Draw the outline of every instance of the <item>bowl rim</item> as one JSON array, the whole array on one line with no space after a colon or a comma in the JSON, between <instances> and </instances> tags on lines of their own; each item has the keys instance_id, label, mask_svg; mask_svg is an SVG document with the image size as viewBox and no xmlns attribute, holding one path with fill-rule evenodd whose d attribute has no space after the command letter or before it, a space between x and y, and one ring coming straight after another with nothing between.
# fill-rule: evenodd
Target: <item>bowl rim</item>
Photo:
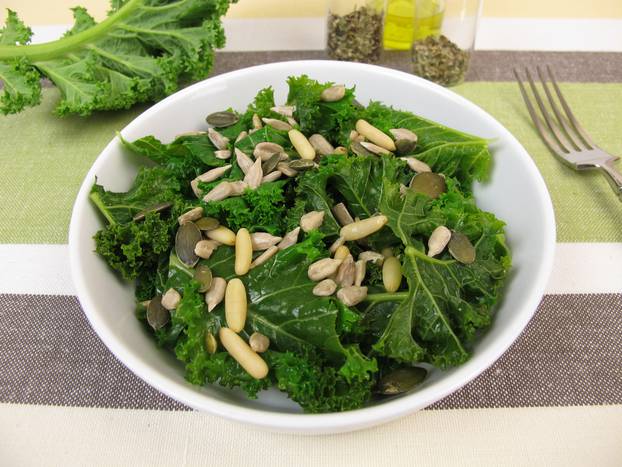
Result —
<instances>
[{"instance_id":1,"label":"bowl rim","mask_svg":"<svg viewBox=\"0 0 622 467\"><path fill-rule=\"evenodd\" d=\"M382 77L412 81L423 87L440 94L457 105L465 106L476 113L518 150L534 183L544 213L543 254L532 283L531 291L514 317L514 324L502 330L494 343L481 351L476 358L455 369L453 373L437 382L434 392L418 392L372 406L345 412L320 414L281 413L246 407L215 399L206 394L202 394L164 376L128 351L125 345L103 322L96 310L97 306L90 294L84 278L85 273L78 254L80 225L83 211L89 208L88 195L98 170L105 165L106 156L119 143L116 135L102 150L84 178L73 206L68 236L70 267L78 299L89 322L99 337L120 362L141 379L168 396L194 409L203 410L232 420L278 431L301 433L332 433L355 430L383 423L414 412L439 400L468 383L494 363L518 337L534 314L543 294L552 269L556 238L556 228L552 202L543 179L533 160L518 140L496 119L476 104L450 90L408 73L375 65L325 60L300 60L264 64L236 70L203 80L173 94L153 105L135 118L121 130L121 134L141 125L142 121L163 110L171 103L208 85L215 85L234 76L252 75L258 71L294 67L307 70L310 75L318 68L331 67L337 76L340 70L353 69L362 72L370 71Z\"/></svg>"}]
</instances>

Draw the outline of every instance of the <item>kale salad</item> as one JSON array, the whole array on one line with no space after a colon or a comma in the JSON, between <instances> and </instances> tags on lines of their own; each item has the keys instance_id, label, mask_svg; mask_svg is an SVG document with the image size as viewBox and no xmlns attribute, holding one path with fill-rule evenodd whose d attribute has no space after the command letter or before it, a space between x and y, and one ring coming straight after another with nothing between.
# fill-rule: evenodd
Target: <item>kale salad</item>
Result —
<instances>
[{"instance_id":1,"label":"kale salad","mask_svg":"<svg viewBox=\"0 0 622 467\"><path fill-rule=\"evenodd\" d=\"M182 134L166 145L152 136L122 143L127 149L154 162L140 169L129 191L117 194L95 183L89 196L107 223L95 236L96 251L119 276L135 283L136 315L158 345L171 351L184 364L187 381L197 385L218 384L245 392L251 399L270 386L281 390L307 413L336 412L360 408L381 399L410 391L423 381L431 368L446 369L466 362L478 337L490 326L512 261L505 239L503 221L477 207L472 191L473 182L487 179L492 163L487 141L373 101L364 107L355 98L353 87L318 82L304 75L288 79L289 90L285 104L275 103L272 87L261 90L245 111L209 108L204 131Z\"/></svg>"}]
</instances>

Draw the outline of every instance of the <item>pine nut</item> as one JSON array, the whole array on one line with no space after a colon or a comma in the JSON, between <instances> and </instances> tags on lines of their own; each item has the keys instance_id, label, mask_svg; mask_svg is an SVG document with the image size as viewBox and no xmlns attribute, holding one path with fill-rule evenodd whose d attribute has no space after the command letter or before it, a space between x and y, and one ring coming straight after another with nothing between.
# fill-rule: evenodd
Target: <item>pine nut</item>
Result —
<instances>
[{"instance_id":1,"label":"pine nut","mask_svg":"<svg viewBox=\"0 0 622 467\"><path fill-rule=\"evenodd\" d=\"M178 291L170 287L162 297L161 302L162 306L168 310L172 310L176 308L181 300L181 296Z\"/></svg>"},{"instance_id":2,"label":"pine nut","mask_svg":"<svg viewBox=\"0 0 622 467\"><path fill-rule=\"evenodd\" d=\"M212 241L208 240L200 240L195 246L194 253L201 258L205 259L209 259L213 252L214 252L215 248Z\"/></svg>"},{"instance_id":3,"label":"pine nut","mask_svg":"<svg viewBox=\"0 0 622 467\"><path fill-rule=\"evenodd\" d=\"M236 332L240 332L244 328L247 312L247 299L245 286L239 278L232 278L227 284L225 294L225 314L227 326Z\"/></svg>"},{"instance_id":4,"label":"pine nut","mask_svg":"<svg viewBox=\"0 0 622 467\"><path fill-rule=\"evenodd\" d=\"M318 228L322 225L324 218L324 211L312 211L305 214L301 217L300 224L301 227L304 232L308 232L314 229Z\"/></svg>"},{"instance_id":5,"label":"pine nut","mask_svg":"<svg viewBox=\"0 0 622 467\"><path fill-rule=\"evenodd\" d=\"M359 134L363 136L373 143L381 147L390 151L395 151L396 147L394 141L390 137L380 130L364 120L361 119L356 122L356 130Z\"/></svg>"},{"instance_id":6,"label":"pine nut","mask_svg":"<svg viewBox=\"0 0 622 467\"><path fill-rule=\"evenodd\" d=\"M315 150L304 134L299 131L300 130L290 129L288 133L290 141L302 159L311 160L315 159Z\"/></svg>"},{"instance_id":7,"label":"pine nut","mask_svg":"<svg viewBox=\"0 0 622 467\"><path fill-rule=\"evenodd\" d=\"M254 251L265 250L272 246L273 246L280 242L283 238L276 236L274 236L266 232L256 232L251 234L251 239L252 247Z\"/></svg>"},{"instance_id":8,"label":"pine nut","mask_svg":"<svg viewBox=\"0 0 622 467\"><path fill-rule=\"evenodd\" d=\"M348 149L342 146L339 146L335 148L334 153L334 154L341 155L347 155L348 153Z\"/></svg>"},{"instance_id":9,"label":"pine nut","mask_svg":"<svg viewBox=\"0 0 622 467\"><path fill-rule=\"evenodd\" d=\"M220 340L223 346L229 353L242 367L250 375L256 379L262 379L267 376L269 370L266 363L242 338L229 328L222 327L219 332Z\"/></svg>"},{"instance_id":10,"label":"pine nut","mask_svg":"<svg viewBox=\"0 0 622 467\"><path fill-rule=\"evenodd\" d=\"M252 260L252 243L249 231L245 228L241 228L237 231L235 246L235 267L234 267L236 275L244 275L249 271Z\"/></svg>"},{"instance_id":11,"label":"pine nut","mask_svg":"<svg viewBox=\"0 0 622 467\"><path fill-rule=\"evenodd\" d=\"M207 237L211 239L219 242L225 245L231 246L235 246L236 237L235 233L229 229L223 226L220 226L215 229L206 232Z\"/></svg>"},{"instance_id":12,"label":"pine nut","mask_svg":"<svg viewBox=\"0 0 622 467\"><path fill-rule=\"evenodd\" d=\"M402 279L402 275L401 266L399 260L394 256L385 259L383 266L382 272L382 276L384 287L387 292L395 292L399 289Z\"/></svg>"},{"instance_id":13,"label":"pine nut","mask_svg":"<svg viewBox=\"0 0 622 467\"><path fill-rule=\"evenodd\" d=\"M355 274L354 285L359 286L361 286L366 274L366 261L364 260L359 259L355 264Z\"/></svg>"},{"instance_id":14,"label":"pine nut","mask_svg":"<svg viewBox=\"0 0 622 467\"><path fill-rule=\"evenodd\" d=\"M262 353L268 350L270 343L270 341L268 337L258 332L254 332L249 339L249 345L253 351L258 353Z\"/></svg>"},{"instance_id":15,"label":"pine nut","mask_svg":"<svg viewBox=\"0 0 622 467\"><path fill-rule=\"evenodd\" d=\"M319 281L328 277L337 271L338 267L342 262L342 260L337 260L330 258L324 258L313 263L309 266L308 271L308 278L314 281Z\"/></svg>"},{"instance_id":16,"label":"pine nut","mask_svg":"<svg viewBox=\"0 0 622 467\"><path fill-rule=\"evenodd\" d=\"M428 251L427 256L432 257L437 255L443 251L449 242L452 234L448 228L444 226L438 226L432 233L428 241Z\"/></svg>"},{"instance_id":17,"label":"pine nut","mask_svg":"<svg viewBox=\"0 0 622 467\"><path fill-rule=\"evenodd\" d=\"M272 246L267 249L252 262L250 267L251 269L261 265L265 263L266 262L279 251L279 248L275 245L276 246Z\"/></svg>"},{"instance_id":18,"label":"pine nut","mask_svg":"<svg viewBox=\"0 0 622 467\"><path fill-rule=\"evenodd\" d=\"M381 254L382 254L384 258L388 258L394 256L393 251L394 250L390 247L386 247L381 250Z\"/></svg>"},{"instance_id":19,"label":"pine nut","mask_svg":"<svg viewBox=\"0 0 622 467\"><path fill-rule=\"evenodd\" d=\"M224 297L227 284L226 280L221 277L214 277L208 291L205 295L205 301L208 307L208 311L210 312L217 306L221 303Z\"/></svg>"},{"instance_id":20,"label":"pine nut","mask_svg":"<svg viewBox=\"0 0 622 467\"><path fill-rule=\"evenodd\" d=\"M378 231L388 222L388 218L383 215L379 215L351 223L342 227L340 232L340 236L344 237L346 241L359 240L364 238Z\"/></svg>"},{"instance_id":21,"label":"pine nut","mask_svg":"<svg viewBox=\"0 0 622 467\"><path fill-rule=\"evenodd\" d=\"M349 249L347 246L343 245L343 246L338 247L335 252L333 258L336 259L345 260L348 256L350 253Z\"/></svg>"},{"instance_id":22,"label":"pine nut","mask_svg":"<svg viewBox=\"0 0 622 467\"><path fill-rule=\"evenodd\" d=\"M212 354L216 353L218 346L218 345L217 341L215 337L212 333L208 331L205 337L206 349L208 353Z\"/></svg>"}]
</instances>

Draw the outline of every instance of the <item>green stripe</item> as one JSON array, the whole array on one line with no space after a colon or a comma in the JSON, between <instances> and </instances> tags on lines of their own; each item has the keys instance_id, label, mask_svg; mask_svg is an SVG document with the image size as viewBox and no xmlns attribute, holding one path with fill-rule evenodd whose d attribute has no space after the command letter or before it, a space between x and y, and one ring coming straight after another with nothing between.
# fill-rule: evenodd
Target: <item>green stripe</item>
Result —
<instances>
[{"instance_id":1,"label":"green stripe","mask_svg":"<svg viewBox=\"0 0 622 467\"><path fill-rule=\"evenodd\" d=\"M45 89L43 95L43 104L17 115L0 117L0 233L0 243L65 243L72 205L81 182L92 163L117 130L122 128L145 108L138 108L123 112L111 112L87 118L72 117L58 118L51 113L58 95L54 89ZM558 225L558 242L622 242L622 204L615 197L603 177L596 173L576 173L560 164L538 139L533 129L515 83L471 82L454 89L491 113L518 138L535 160L547 183L554 203ZM620 123L622 119L622 84L563 84L563 89L576 115L596 141L605 149L615 154L622 154L622 140Z\"/></svg>"}]
</instances>

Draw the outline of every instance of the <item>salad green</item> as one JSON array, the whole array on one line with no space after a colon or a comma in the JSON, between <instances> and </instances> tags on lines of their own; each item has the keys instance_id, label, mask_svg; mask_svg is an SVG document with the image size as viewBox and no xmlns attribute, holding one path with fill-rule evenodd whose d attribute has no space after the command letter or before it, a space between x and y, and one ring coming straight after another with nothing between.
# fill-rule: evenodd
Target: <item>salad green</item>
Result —
<instances>
[{"instance_id":1,"label":"salad green","mask_svg":"<svg viewBox=\"0 0 622 467\"><path fill-rule=\"evenodd\" d=\"M443 370L466 362L476 341L491 324L511 263L502 221L477 207L472 191L473 181L484 181L490 174L491 156L486 141L375 101L364 107L354 99L354 89L346 89L342 99L326 102L320 96L334 83L320 83L304 75L288 79L287 107L293 107L293 118L278 112L271 87L260 91L245 112L236 113L229 126L215 129L228 140L226 151L216 147L207 133L181 135L166 145L151 135L132 142L121 140L128 150L150 158L155 163L141 169L128 193L112 193L95 183L90 197L108 224L95 235L96 250L123 279L136 281L137 316L159 345L171 350L185 366L187 380L198 385L216 383L229 388L239 388L253 399L262 390L276 386L309 413L353 410L403 388L403 382L391 381L391 375L408 375L415 385L431 366ZM244 286L248 304L242 338L258 333L269 339L269 349L259 354L269 369L266 376L256 380L218 340L219 330L227 325L226 298L210 311L193 270L196 264L209 267L213 276L229 281L239 276ZM335 150L316 155L315 164L297 164L307 170L290 170L290 176L252 186L234 153L239 150L252 159L257 144L270 141L280 145L283 164L301 160L288 132L265 125L258 129L256 116L283 120L307 136L320 134ZM179 216L199 207L199 215L214 218L223 226L217 237L212 229L203 232L212 250L192 264L185 263L174 253ZM406 154L356 155L351 147L364 136L351 132L362 119L385 134L416 134L416 146ZM321 259L331 257L341 243L356 262L359 284L325 275L327 281L337 282L338 293L321 292L308 270ZM246 274L236 275L234 265L241 250L223 238L245 229L275 239L296 237L287 248L268 247L253 252L254 263ZM356 221L373 218L382 222L361 240L344 241L343 217L333 209L341 202ZM416 158L419 170L430 170L442 178L444 193L430 195L408 185L417 173L402 156ZM150 307L173 289L178 299L170 309L168 323L151 328L146 322ZM428 256L428 241L440 227L456 240L454 248L468 248L462 258L443 243L435 257ZM395 255L402 271L396 289L385 291L383 258ZM205 201L203 196L226 183L242 188L220 199ZM212 168L230 166L217 180L203 181L200 177ZM320 222L300 231L301 216L315 211Z\"/></svg>"}]
</instances>

